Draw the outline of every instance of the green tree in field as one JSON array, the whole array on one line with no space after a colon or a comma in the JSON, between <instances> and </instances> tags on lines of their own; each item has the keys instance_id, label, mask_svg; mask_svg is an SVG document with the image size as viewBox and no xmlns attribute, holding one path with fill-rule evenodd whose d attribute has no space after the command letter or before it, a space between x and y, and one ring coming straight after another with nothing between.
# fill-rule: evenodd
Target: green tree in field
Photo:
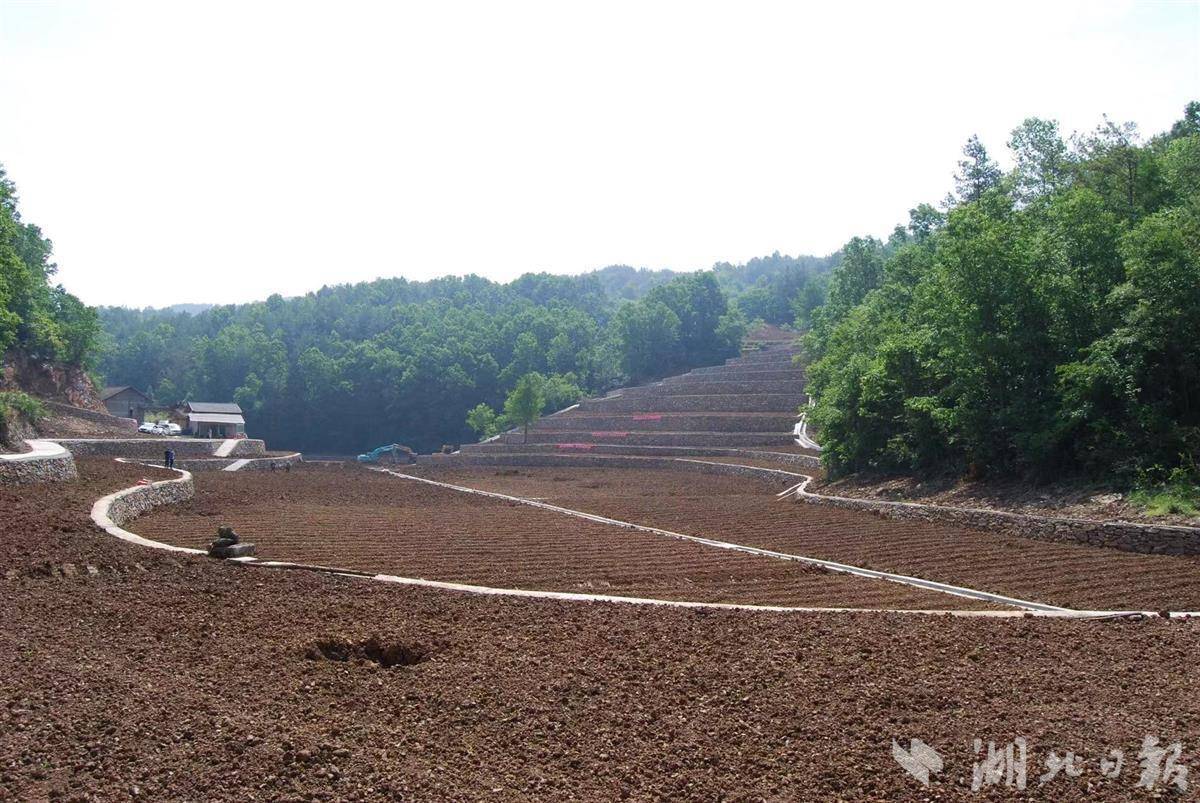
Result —
<instances>
[{"instance_id":1,"label":"green tree in field","mask_svg":"<svg viewBox=\"0 0 1200 803\"><path fill-rule=\"evenodd\" d=\"M481 441L493 437L503 429L504 418L498 416L491 407L484 403L480 403L470 410L467 415L467 425L478 434Z\"/></svg>"},{"instance_id":2,"label":"green tree in field","mask_svg":"<svg viewBox=\"0 0 1200 803\"><path fill-rule=\"evenodd\" d=\"M504 415L509 422L522 427L525 441L527 441L529 428L540 416L545 404L544 386L545 382L544 378L534 372L522 376L507 397L504 404Z\"/></svg>"}]
</instances>

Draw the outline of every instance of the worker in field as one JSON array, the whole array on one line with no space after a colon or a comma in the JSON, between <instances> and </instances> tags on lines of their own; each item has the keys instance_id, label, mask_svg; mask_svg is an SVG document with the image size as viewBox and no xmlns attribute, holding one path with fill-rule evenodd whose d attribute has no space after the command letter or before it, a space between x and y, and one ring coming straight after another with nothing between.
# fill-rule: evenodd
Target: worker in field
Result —
<instances>
[{"instance_id":1,"label":"worker in field","mask_svg":"<svg viewBox=\"0 0 1200 803\"><path fill-rule=\"evenodd\" d=\"M164 463L167 468L174 468L175 456L174 450L168 447L165 451L164 459Z\"/></svg>"}]
</instances>

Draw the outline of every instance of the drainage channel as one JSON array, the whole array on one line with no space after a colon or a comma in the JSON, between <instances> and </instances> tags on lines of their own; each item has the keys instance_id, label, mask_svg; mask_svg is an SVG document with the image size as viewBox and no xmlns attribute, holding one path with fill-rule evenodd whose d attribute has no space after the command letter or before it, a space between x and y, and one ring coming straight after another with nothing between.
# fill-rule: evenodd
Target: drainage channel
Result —
<instances>
[{"instance_id":1,"label":"drainage channel","mask_svg":"<svg viewBox=\"0 0 1200 803\"><path fill-rule=\"evenodd\" d=\"M401 478L457 491L526 505L595 522L759 556L799 562L863 578L892 582L983 602L1006 605L1029 611L1048 612L1064 612L1070 609L913 577L874 570L796 554L781 552L696 536L610 518L554 505L545 502L436 481L381 468L373 470Z\"/></svg>"}]
</instances>

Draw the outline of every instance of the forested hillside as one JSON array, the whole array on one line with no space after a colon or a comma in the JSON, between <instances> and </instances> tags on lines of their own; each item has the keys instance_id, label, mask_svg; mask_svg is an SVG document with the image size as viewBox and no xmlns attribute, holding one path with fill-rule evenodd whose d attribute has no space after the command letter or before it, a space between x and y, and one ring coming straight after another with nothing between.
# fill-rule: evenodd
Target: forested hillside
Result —
<instances>
[{"instance_id":1,"label":"forested hillside","mask_svg":"<svg viewBox=\"0 0 1200 803\"><path fill-rule=\"evenodd\" d=\"M1106 121L1093 131L1065 142L1053 120L1028 119L1014 130L1008 143L1016 167L1004 173L977 139L968 142L956 178L956 192L940 208L922 204L885 242L867 236L850 241L830 281L828 303L817 311L806 342L815 421L828 466L835 475L867 469L960 471L970 476L1021 475L1040 479L1080 470L1152 483L1194 479L1200 448L1200 104L1192 103L1171 130L1142 142L1134 126Z\"/></svg>"},{"instance_id":2,"label":"forested hillside","mask_svg":"<svg viewBox=\"0 0 1200 803\"><path fill-rule=\"evenodd\" d=\"M476 439L466 424L467 411L482 403L498 409L522 375L535 371L548 377L548 409L570 404L580 396L722 360L737 352L747 321L720 287L719 274L728 285L739 269L723 265L720 270L689 274L615 267L576 277L528 274L506 285L475 276L419 282L392 279L328 288L297 298L272 297L261 303L216 307L194 314L106 307L100 312L109 343L100 363L107 382L147 389L162 403L183 399L236 400L246 411L250 431L279 445L318 451L350 452L397 440L425 450ZM777 272L760 270L748 286Z\"/></svg>"},{"instance_id":3,"label":"forested hillside","mask_svg":"<svg viewBox=\"0 0 1200 803\"><path fill-rule=\"evenodd\" d=\"M57 266L51 261L52 245L37 226L23 221L19 212L16 188L0 165L0 353L8 352L39 360L47 360L73 365L87 364L94 356L99 327L95 310L84 305L60 286L51 284Z\"/></svg>"},{"instance_id":4,"label":"forested hillside","mask_svg":"<svg viewBox=\"0 0 1200 803\"><path fill-rule=\"evenodd\" d=\"M93 365L100 329L96 312L52 281L57 266L51 261L52 245L37 226L22 220L15 186L0 165L0 353L3 357L4 371L0 379L0 446L16 447L18 436L10 437L10 428L23 431L44 413L43 406L24 392L27 384L43 384L42 366L49 363L66 368L84 389L83 395L90 397L92 393L85 371Z\"/></svg>"}]
</instances>

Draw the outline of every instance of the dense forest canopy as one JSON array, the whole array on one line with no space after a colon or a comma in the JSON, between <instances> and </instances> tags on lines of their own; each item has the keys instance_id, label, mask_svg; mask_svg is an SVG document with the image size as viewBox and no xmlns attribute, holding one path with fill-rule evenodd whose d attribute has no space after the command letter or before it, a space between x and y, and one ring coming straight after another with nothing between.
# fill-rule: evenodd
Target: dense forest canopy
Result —
<instances>
[{"instance_id":1,"label":"dense forest canopy","mask_svg":"<svg viewBox=\"0 0 1200 803\"><path fill-rule=\"evenodd\" d=\"M107 383L139 387L166 404L183 399L236 400L246 411L250 431L281 446L345 453L396 440L424 450L475 439L466 416L481 403L497 410L522 377L535 372L545 377L547 409L569 405L581 396L723 360L736 353L749 319L791 320L791 294L819 294L831 260L774 256L742 267L721 264L711 271L683 274L616 266L575 277L530 273L504 285L474 275L415 282L397 278L327 288L296 298L272 297L261 303L214 307L197 313L109 308L100 311L108 342L99 365ZM769 314L755 301L747 317L737 300L766 286L786 294Z\"/></svg>"},{"instance_id":2,"label":"dense forest canopy","mask_svg":"<svg viewBox=\"0 0 1200 803\"><path fill-rule=\"evenodd\" d=\"M1192 102L1171 130L1142 142L1134 125L1105 121L1093 131L1064 141L1054 121L1028 118L1011 133L1012 170L1003 172L977 138L969 140L955 176L956 192L938 208L923 203L885 242L869 237L852 239L829 280L827 303L815 312L806 342L812 411L829 469L836 474L872 469L909 471L952 468L973 475L1019 474L1040 479L1080 470L1160 482L1171 474L1195 476L1200 447L1200 103Z\"/></svg>"}]
</instances>

